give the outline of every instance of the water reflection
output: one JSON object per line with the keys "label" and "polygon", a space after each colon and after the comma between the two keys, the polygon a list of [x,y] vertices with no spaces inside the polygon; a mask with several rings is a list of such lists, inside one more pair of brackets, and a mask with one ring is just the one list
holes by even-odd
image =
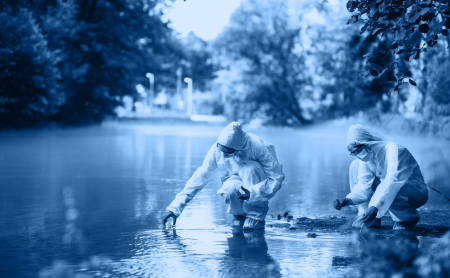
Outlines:
{"label": "water reflection", "polygon": [[[268,228],[263,235],[252,238],[245,234],[233,234],[228,225],[232,222],[222,198],[215,193],[221,187],[219,177],[195,197],[177,221],[177,230],[161,231],[160,218],[176,193],[180,192],[194,171],[202,162],[208,150],[223,128],[215,126],[151,126],[115,125],[98,127],[71,128],[51,131],[26,131],[1,133],[0,140],[0,252],[4,255],[0,264],[0,276],[13,277],[35,277],[40,270],[60,260],[76,265],[92,256],[104,255],[112,259],[111,268],[103,273],[118,277],[152,276],[173,277],[195,277],[201,275],[209,277],[257,276],[262,269],[275,265],[272,275],[295,276],[302,275],[306,277],[332,272],[353,272],[352,258],[357,257],[357,250],[350,236],[332,235],[320,235],[316,238],[308,238],[304,235]],[[273,129],[251,131],[275,146],[286,176],[282,188],[270,202],[270,213],[275,215],[289,209],[294,214],[302,214],[308,216],[338,214],[330,205],[335,196],[345,196],[348,192],[348,169],[351,159],[345,147],[347,129],[321,127],[309,130]],[[446,195],[450,195],[449,143],[429,140],[391,137],[396,141],[410,149],[417,159],[427,180]],[[430,202],[425,206],[446,208],[446,200],[430,191]],[[78,230],[83,236],[83,251],[73,247]],[[430,244],[426,238],[419,238],[422,245]],[[71,189],[70,194],[64,190],[65,186]],[[349,210],[340,213],[355,213]]]}
{"label": "water reflection", "polygon": [[[233,258],[244,260],[252,260],[258,263],[259,270],[254,275],[260,275],[263,277],[279,277],[281,274],[279,264],[269,255],[268,250],[269,249],[265,238],[265,230],[253,231],[247,231],[244,233],[242,228],[233,228],[232,237],[227,238],[228,246],[228,255]],[[241,273],[242,276],[247,276],[243,273]]]}
{"label": "water reflection", "polygon": [[357,258],[353,257],[338,256],[334,256],[332,259],[332,266],[335,268],[346,268],[360,262]]}

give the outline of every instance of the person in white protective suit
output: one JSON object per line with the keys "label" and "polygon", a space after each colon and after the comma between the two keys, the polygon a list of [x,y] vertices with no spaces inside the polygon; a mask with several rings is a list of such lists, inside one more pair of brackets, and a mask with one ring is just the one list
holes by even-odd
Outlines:
{"label": "person in white protective suit", "polygon": [[358,158],[351,163],[350,170],[350,186],[351,192],[343,199],[333,201],[334,207],[339,210],[343,207],[349,205],[358,205],[359,217],[352,225],[356,227],[376,227],[381,226],[381,218],[388,210],[395,223],[393,230],[413,229],[420,219],[419,213],[416,209],[424,205],[428,200],[428,190],[418,164],[409,151],[404,147],[387,139],[363,125],[357,124],[350,127],[348,132],[347,147],[350,154]]}
{"label": "person in white protective suit", "polygon": [[277,158],[274,146],[265,142],[255,135],[244,131],[238,122],[232,122],[222,131],[217,140],[209,150],[202,165],[194,173],[185,186],[168,207],[162,221],[164,226],[168,219],[172,216],[174,225],[188,202],[192,200],[195,195],[205,187],[214,176],[216,170],[220,170],[223,187],[216,193],[221,195],[229,206],[227,212],[233,215],[233,226],[242,226],[246,229],[264,229],[265,223],[265,218],[269,208],[268,202],[279,190],[284,179],[282,167]]}

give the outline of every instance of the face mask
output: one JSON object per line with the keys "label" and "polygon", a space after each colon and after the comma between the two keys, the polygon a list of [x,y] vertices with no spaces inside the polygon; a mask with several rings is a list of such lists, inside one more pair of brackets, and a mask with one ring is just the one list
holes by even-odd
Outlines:
{"label": "face mask", "polygon": [[243,154],[238,151],[235,152],[230,154],[231,153],[223,153],[222,151],[223,157],[226,160],[232,160],[238,164],[238,165],[242,165],[246,164],[246,160],[243,156]]}
{"label": "face mask", "polygon": [[368,151],[366,147],[362,147],[364,148],[356,155],[358,159],[359,159],[364,162],[366,162],[370,160],[372,156],[371,157],[371,152]]}
{"label": "face mask", "polygon": [[234,156],[233,153],[223,153],[223,157],[226,158],[230,158]]}

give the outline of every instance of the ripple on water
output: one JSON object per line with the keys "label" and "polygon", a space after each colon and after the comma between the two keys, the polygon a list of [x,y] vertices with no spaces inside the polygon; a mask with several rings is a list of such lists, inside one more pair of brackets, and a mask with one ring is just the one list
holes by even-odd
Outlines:
{"label": "ripple on water", "polygon": [[[205,155],[221,131],[222,127],[184,127],[145,125],[122,125],[42,131],[8,132],[0,136],[2,203],[0,214],[1,247],[8,251],[8,256],[3,256],[0,272],[9,277],[29,277],[46,267],[63,268],[60,259],[71,263],[82,273],[86,267],[76,265],[80,258],[72,249],[78,249],[61,241],[68,225],[73,228],[75,221],[67,223],[66,215],[67,205],[62,198],[63,188],[70,185],[73,190],[73,203],[79,213],[74,230],[85,236],[78,243],[89,257],[102,254],[113,260],[104,264],[109,267],[91,274],[107,277],[191,277],[204,276],[208,277],[323,276],[339,276],[347,272],[352,276],[358,260],[358,246],[351,241],[351,236],[317,234],[317,238],[307,238],[306,234],[270,228],[263,235],[233,234],[230,227],[214,226],[232,222],[226,206],[217,192],[221,185],[218,177],[201,191],[189,204],[177,222],[177,231],[149,230],[161,226],[160,218],[176,193],[180,192],[197,167],[201,165]],[[270,129],[256,131],[257,135],[275,146],[286,177],[282,188],[270,202],[270,214],[276,216],[288,209],[295,215],[324,215],[337,214],[331,205],[333,198],[345,196],[348,192],[348,168],[352,160],[345,147],[347,128],[322,126],[303,130]],[[431,185],[449,196],[448,187],[444,186],[449,179],[448,162],[450,148],[448,143],[425,139],[415,140],[390,138],[407,147],[413,154]],[[425,207],[437,206],[442,209],[447,199],[430,190],[430,200]],[[351,209],[339,212],[340,215],[355,214]],[[420,244],[428,245],[427,239],[422,239]]]}
{"label": "ripple on water", "polygon": [[113,277],[257,277],[276,277],[298,275],[309,277],[315,277],[319,276],[334,277],[345,275],[349,277],[359,276],[354,267],[360,263],[357,257],[356,247],[351,236],[335,234],[319,234],[317,238],[307,238],[305,234],[279,230],[271,231],[242,232],[226,226],[219,226],[214,230],[152,230],[144,232],[135,238],[140,242],[135,245],[134,255],[126,259],[108,263],[102,275],[109,275]]}

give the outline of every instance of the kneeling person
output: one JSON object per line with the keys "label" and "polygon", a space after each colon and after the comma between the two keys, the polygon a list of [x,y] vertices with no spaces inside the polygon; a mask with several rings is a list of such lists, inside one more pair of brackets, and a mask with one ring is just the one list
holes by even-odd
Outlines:
{"label": "kneeling person", "polygon": [[278,161],[274,146],[265,142],[255,135],[244,131],[239,123],[233,121],[221,133],[218,139],[210,149],[204,160],[203,165],[198,168],[186,184],[184,189],[178,194],[169,206],[163,220],[163,226],[170,217],[176,221],[189,201],[211,181],[216,170],[220,170],[223,186],[217,193],[221,195],[229,206],[228,213],[232,214],[234,219],[233,226],[244,226],[244,229],[264,229],[266,215],[269,209],[268,202],[277,192],[281,187],[284,177],[281,165]]}
{"label": "kneeling person", "polygon": [[419,213],[416,209],[424,205],[428,200],[428,190],[418,164],[409,151],[405,147],[390,141],[362,125],[354,125],[349,128],[347,147],[351,154],[359,159],[353,161],[350,167],[350,192],[345,199],[333,201],[334,207],[339,210],[343,207],[349,205],[358,205],[359,217],[352,226],[360,227],[365,224],[370,227],[380,226],[382,217],[388,210],[395,223],[393,230],[413,229],[420,219]]}

